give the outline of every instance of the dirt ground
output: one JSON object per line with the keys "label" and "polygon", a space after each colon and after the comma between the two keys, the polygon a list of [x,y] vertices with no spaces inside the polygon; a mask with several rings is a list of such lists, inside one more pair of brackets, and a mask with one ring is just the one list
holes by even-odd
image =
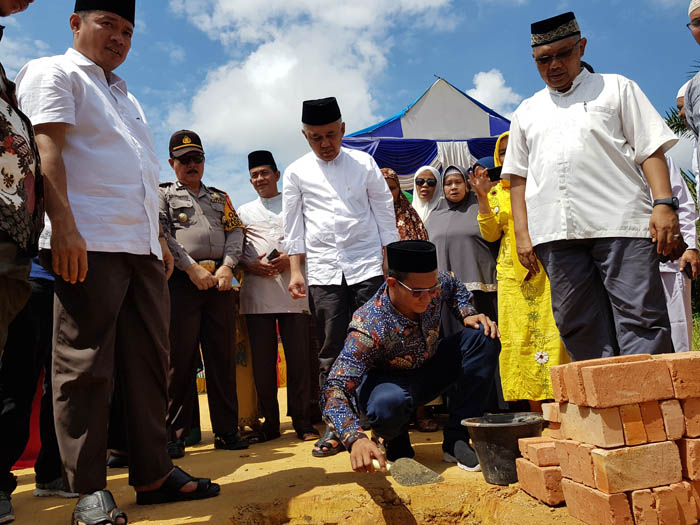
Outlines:
{"label": "dirt ground", "polygon": [[[402,487],[385,474],[358,474],[351,472],[347,452],[330,458],[320,459],[311,456],[313,442],[299,442],[288,419],[283,421],[283,434],[280,439],[253,446],[244,451],[220,451],[214,449],[205,394],[200,396],[203,431],[203,442],[188,449],[185,457],[175,463],[194,475],[210,477],[222,486],[221,495],[205,501],[153,506],[136,506],[134,490],[127,486],[127,469],[110,469],[108,487],[133,524],[286,524],[372,524],[475,524],[572,525],[581,523],[570,517],[565,508],[550,509],[520,491],[517,485],[498,487],[487,485],[481,473],[468,473],[442,462],[441,433],[413,433],[412,438],[416,451],[416,459],[445,477],[444,483],[419,487]],[[34,475],[32,470],[17,471],[19,485],[12,498],[17,524],[69,524],[75,500],[33,497]],[[280,389],[281,413],[285,412],[286,390]]]}

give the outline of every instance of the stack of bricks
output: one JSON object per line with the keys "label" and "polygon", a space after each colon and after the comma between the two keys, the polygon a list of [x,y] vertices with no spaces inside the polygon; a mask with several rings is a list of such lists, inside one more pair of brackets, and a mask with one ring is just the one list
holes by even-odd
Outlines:
{"label": "stack of bricks", "polygon": [[[555,491],[550,489],[555,475],[543,476],[547,469],[556,469],[560,476],[560,491],[571,515],[590,525],[646,525],[697,524],[700,509],[700,377],[700,352],[659,356],[632,355],[573,363],[551,368],[556,403],[544,406],[545,418],[554,424],[554,438],[535,438],[521,443],[522,458],[517,463],[521,488],[548,504],[556,504]],[[539,479],[532,472],[538,468]]]}

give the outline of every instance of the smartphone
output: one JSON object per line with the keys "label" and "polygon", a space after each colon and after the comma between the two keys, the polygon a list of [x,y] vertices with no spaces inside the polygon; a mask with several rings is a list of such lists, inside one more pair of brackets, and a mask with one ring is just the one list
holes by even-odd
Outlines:
{"label": "smartphone", "polygon": [[692,266],[689,261],[688,263],[686,263],[682,270],[691,281],[693,280],[693,275]]}
{"label": "smartphone", "polygon": [[501,166],[488,169],[488,175],[490,180],[494,182],[500,181],[501,179],[502,167]]}
{"label": "smartphone", "polygon": [[273,261],[271,260],[277,259],[280,255],[280,254],[277,249],[273,249],[273,251],[269,253],[267,257],[266,258],[268,262]]}

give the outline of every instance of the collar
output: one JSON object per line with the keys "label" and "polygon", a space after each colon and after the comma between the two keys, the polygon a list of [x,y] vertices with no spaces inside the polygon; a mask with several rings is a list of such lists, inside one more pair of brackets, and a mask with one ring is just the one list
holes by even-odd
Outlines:
{"label": "collar", "polygon": [[126,81],[113,72],[111,72],[108,79],[102,68],[87,57],[73,48],[69,48],[64,55],[66,57],[78,66],[91,70],[98,74],[100,79],[103,79],[107,86],[110,87],[114,86],[127,93]]}
{"label": "collar", "polygon": [[[200,190],[198,195],[194,195],[197,196],[202,195],[203,192],[209,193],[210,191],[208,187],[202,182],[200,180]],[[177,179],[175,183],[176,189],[183,189],[191,193],[192,193],[182,182],[178,180]]]}
{"label": "collar", "polygon": [[319,158],[313,151],[311,152],[319,165],[322,166],[334,166],[341,161],[343,155],[345,155],[345,148],[341,146],[339,154],[331,161],[325,161]]}
{"label": "collar", "polygon": [[592,75],[588,70],[582,67],[580,73],[574,80],[571,87],[568,91],[564,92],[560,92],[547,86],[547,88],[551,94],[556,96],[563,97],[567,96],[571,94],[584,82],[589,79]]}
{"label": "collar", "polygon": [[271,204],[276,202],[282,199],[282,194],[281,192],[276,195],[276,196],[269,198],[258,197],[262,204],[267,207],[268,204]]}

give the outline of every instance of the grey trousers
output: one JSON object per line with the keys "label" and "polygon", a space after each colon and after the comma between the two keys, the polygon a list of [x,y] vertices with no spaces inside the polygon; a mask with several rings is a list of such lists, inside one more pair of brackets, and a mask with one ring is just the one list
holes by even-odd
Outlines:
{"label": "grey trousers", "polygon": [[673,352],[670,324],[659,269],[659,261],[655,246],[649,239],[631,238],[602,238],[594,239],[554,241],[536,246],[535,251],[549,277],[554,317],[562,339],[571,358],[575,361],[626,354],[656,354]]}
{"label": "grey trousers", "polygon": [[0,356],[2,356],[7,339],[9,325],[26,304],[31,294],[31,290],[28,278],[31,266],[30,258],[10,238],[5,232],[0,231]]}
{"label": "grey trousers", "polygon": [[120,378],[127,422],[129,463],[129,484],[137,486],[150,484],[163,477],[173,468],[167,452],[166,423],[169,349],[168,334],[169,298],[163,264],[154,256],[113,253],[88,252],[88,273],[84,283],[70,284],[57,277],[55,284],[53,366],[54,412],[57,437],[68,481],[73,492],[90,493],[106,488],[106,453],[110,403],[115,375]]}

